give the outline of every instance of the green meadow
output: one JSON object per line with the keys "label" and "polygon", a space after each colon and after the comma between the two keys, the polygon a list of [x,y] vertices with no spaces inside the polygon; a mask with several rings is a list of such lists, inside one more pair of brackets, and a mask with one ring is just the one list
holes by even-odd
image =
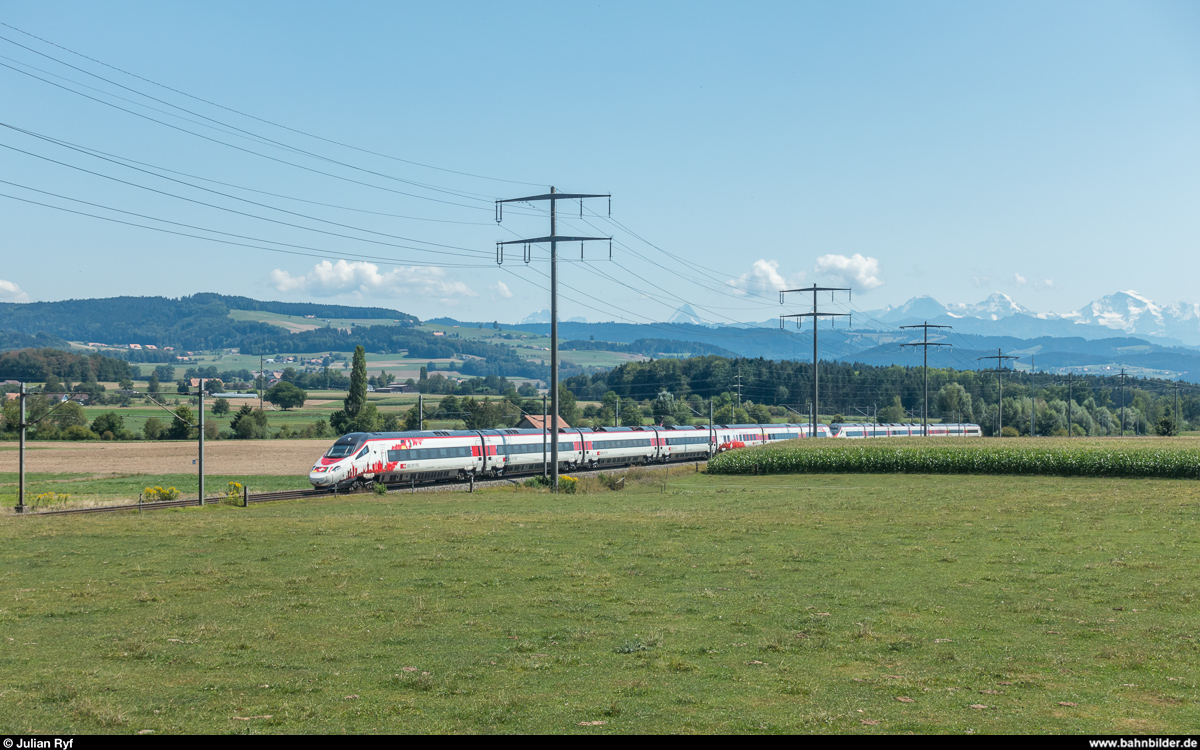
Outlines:
{"label": "green meadow", "polygon": [[0,726],[4,733],[262,733],[335,732],[588,733],[1188,733],[1197,727],[1196,674],[1200,674],[1197,485],[1189,480],[993,476],[845,475],[720,476],[676,470],[634,473],[622,492],[583,478],[579,494],[555,496],[526,487],[330,499],[83,517],[3,518],[0,523]]}

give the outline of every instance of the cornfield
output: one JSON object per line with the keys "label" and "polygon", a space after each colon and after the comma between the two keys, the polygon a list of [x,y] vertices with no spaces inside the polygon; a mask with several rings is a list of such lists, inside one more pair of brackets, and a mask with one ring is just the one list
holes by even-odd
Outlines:
{"label": "cornfield", "polygon": [[915,438],[871,440],[792,440],[777,444],[726,452],[709,461],[708,472],[718,474],[863,473],[1034,475],[1109,477],[1200,478],[1200,442],[1186,440],[1048,440],[1044,441],[986,440],[927,441]]}

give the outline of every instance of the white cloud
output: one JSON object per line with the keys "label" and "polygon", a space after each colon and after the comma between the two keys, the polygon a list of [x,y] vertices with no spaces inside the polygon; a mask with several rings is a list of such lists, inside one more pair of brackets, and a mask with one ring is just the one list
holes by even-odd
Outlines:
{"label": "white cloud", "polygon": [[402,266],[381,272],[378,265],[369,262],[340,260],[335,263],[326,260],[320,262],[307,274],[295,277],[285,270],[275,269],[270,274],[270,282],[280,292],[304,291],[315,296],[329,296],[350,295],[361,297],[378,297],[392,295],[404,295],[439,298],[443,303],[453,304],[461,297],[479,296],[463,282],[449,279],[445,270],[435,266]]}
{"label": "white cloud", "polygon": [[789,278],[780,273],[778,261],[761,259],[754,262],[750,271],[726,282],[739,293],[753,293],[760,294],[778,291],[798,285],[804,280],[805,275],[802,271]]}
{"label": "white cloud", "polygon": [[1019,273],[1014,273],[1014,283],[1018,286],[1023,286],[1027,283],[1027,279]]}
{"label": "white cloud", "polygon": [[493,291],[493,299],[501,298],[504,299],[511,299],[514,295],[504,282],[499,281],[490,287]]}
{"label": "white cloud", "polygon": [[17,284],[6,280],[0,279],[0,302],[5,302],[24,303],[30,301],[28,294],[21,290]]}
{"label": "white cloud", "polygon": [[817,259],[816,271],[821,274],[835,278],[848,285],[857,285],[856,291],[865,291],[877,288],[885,283],[879,278],[880,272],[878,259],[867,257],[857,253],[851,256],[828,254]]}
{"label": "white cloud", "polygon": [[981,287],[988,286],[991,280],[990,277],[982,275],[977,275],[972,277],[973,284],[977,287]]}

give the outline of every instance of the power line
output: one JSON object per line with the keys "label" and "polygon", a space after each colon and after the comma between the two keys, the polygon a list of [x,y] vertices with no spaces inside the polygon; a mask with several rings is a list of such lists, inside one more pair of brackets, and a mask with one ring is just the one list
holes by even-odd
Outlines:
{"label": "power line", "polygon": [[[306,166],[223,141],[134,111],[86,94],[0,62],[0,67],[7,68],[104,105],[193,136],[198,138],[278,163],[328,177],[380,190],[423,200],[477,210],[488,210],[485,206],[469,205],[389,188]],[[471,200],[484,200],[472,197]]]}
{"label": "power line", "polygon": [[[284,254],[326,259],[331,255],[338,258],[336,254],[325,251],[320,254],[302,252],[226,240],[156,227],[71,209],[0,192],[0,197],[40,206],[64,212],[124,225],[180,236],[228,245],[269,251]],[[426,263],[422,261],[404,261],[396,259],[359,255],[348,255],[348,257],[372,259],[388,265],[396,265],[406,262],[420,266]],[[441,262],[439,266],[452,267],[486,267],[486,265],[458,264]],[[151,217],[143,217],[156,221],[174,224],[178,223]],[[133,213],[104,207],[108,210],[129,214]],[[225,234],[216,230],[200,229],[202,231]],[[257,240],[277,244],[286,244],[267,240]],[[67,200],[76,200],[63,197]]]}
{"label": "power line", "polygon": [[[85,168],[1,143],[0,148],[4,148],[78,171],[150,192],[250,218],[303,230],[366,243],[405,248],[422,252],[469,257],[473,254],[480,255],[480,251],[470,248],[439,244],[392,234],[368,230],[299,213],[242,198],[149,172],[135,167],[128,168],[203,191],[318,222],[349,228],[357,231],[445,248],[465,251],[461,253],[408,246],[319,229],[254,214],[161,190]],[[103,157],[95,157],[111,162]]]}
{"label": "power line", "polygon": [[304,203],[342,210],[391,218],[472,226],[491,226],[491,221],[466,221],[450,219],[441,219],[383,212],[324,202],[253,188],[172,169],[104,151],[32,131],[27,129],[0,123],[22,133],[59,145],[66,146],[87,154],[108,157],[123,165],[127,163],[141,166],[151,170],[156,170],[236,189]]}
{"label": "power line", "polygon": [[[436,166],[358,147],[343,142],[317,135],[244,112],[194,95],[128,71],[26,31],[0,20],[0,24],[17,32],[92,62],[134,78],[205,104],[281,129],[321,141],[382,158],[438,171],[491,181],[535,186],[543,184],[493,177]],[[59,62],[70,67],[75,67],[43,53],[24,47],[31,51]],[[76,69],[99,78],[93,73],[77,68]],[[11,40],[3,38],[11,43],[25,47]],[[141,92],[136,92],[144,96],[149,96]]]}

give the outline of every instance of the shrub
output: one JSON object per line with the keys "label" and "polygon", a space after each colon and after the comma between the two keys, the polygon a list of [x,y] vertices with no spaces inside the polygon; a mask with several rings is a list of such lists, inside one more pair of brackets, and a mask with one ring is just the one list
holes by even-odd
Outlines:
{"label": "shrub", "polygon": [[559,492],[566,494],[575,494],[578,489],[578,484],[579,480],[577,478],[568,476],[559,476]]}
{"label": "shrub", "polygon": [[42,506],[60,503],[64,503],[70,499],[71,495],[64,493],[60,494],[52,491],[38,494],[32,498],[32,505],[37,506]]}
{"label": "shrub", "polygon": [[164,431],[163,423],[157,418],[152,417],[147,419],[143,427],[143,433],[147,440],[158,440]]}
{"label": "shrub", "polygon": [[386,485],[382,482],[378,482],[374,484],[373,490],[376,495],[382,496],[387,494],[388,490]]}
{"label": "shrub", "polygon": [[240,482],[232,481],[228,483],[225,494],[225,501],[231,504],[240,505],[242,500],[243,486]]}
{"label": "shrub", "polygon": [[624,488],[624,479],[615,475],[607,474],[602,472],[595,476],[600,485],[610,490],[620,490]]}
{"label": "shrub", "polygon": [[159,485],[154,487],[146,487],[143,492],[143,498],[145,502],[165,501],[169,501],[178,499],[180,492],[174,487],[164,488]]}

